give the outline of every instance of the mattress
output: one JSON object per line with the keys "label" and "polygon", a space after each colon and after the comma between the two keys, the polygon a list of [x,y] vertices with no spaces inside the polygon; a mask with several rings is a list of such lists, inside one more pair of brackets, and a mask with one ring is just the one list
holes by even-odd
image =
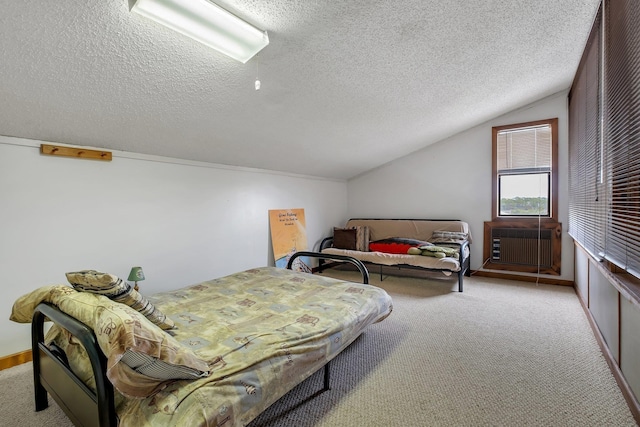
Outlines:
{"label": "mattress", "polygon": [[[427,256],[400,254],[396,254],[373,251],[367,252],[333,248],[327,248],[322,250],[322,254],[342,255],[352,257],[361,261],[390,266],[401,265],[407,265],[424,268],[439,270],[447,270],[453,272],[458,272],[461,268],[459,260],[451,257],[438,258]],[[466,256],[468,256],[468,252],[465,252]]]}
{"label": "mattress", "polygon": [[[116,410],[120,426],[216,426],[244,426],[279,398],[331,360],[359,336],[367,326],[385,318],[392,312],[392,300],[385,291],[377,287],[271,267],[262,267],[248,270],[180,289],[147,296],[153,304],[175,322],[177,328],[167,331],[179,345],[188,349],[209,367],[208,375],[198,379],[165,381],[149,396],[133,398],[116,391]],[[47,334],[47,342],[53,342],[65,351],[74,372],[91,386],[91,371],[82,349],[67,332],[55,326]],[[106,308],[92,308],[84,320],[89,324],[101,309],[101,319],[92,327],[105,327],[104,314],[118,304],[100,295],[91,295]],[[39,296],[28,303],[29,307],[40,301],[52,302],[66,309],[67,304],[46,296],[47,292],[33,293]],[[115,345],[110,342],[103,351],[108,354]],[[65,294],[74,295],[74,289],[65,289]],[[106,354],[112,364],[113,355]],[[75,317],[84,317],[74,312]]]}

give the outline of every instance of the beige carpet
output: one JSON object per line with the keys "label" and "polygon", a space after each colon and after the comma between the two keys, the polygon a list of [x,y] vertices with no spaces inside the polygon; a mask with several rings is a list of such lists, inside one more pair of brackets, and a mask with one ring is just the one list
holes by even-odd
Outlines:
{"label": "beige carpet", "polygon": [[[394,299],[394,312],[383,322],[369,327],[364,334],[332,362],[332,390],[313,396],[322,386],[321,372],[304,382],[251,423],[250,427],[309,426],[636,426],[635,422],[599,348],[573,289],[568,287],[541,285],[474,277],[465,279],[465,293],[458,293],[454,279],[432,279],[405,277],[387,277],[381,283],[378,275],[372,274],[371,283],[387,290]],[[33,413],[33,395],[31,383],[31,366],[28,364],[0,372],[1,425],[71,425],[55,404],[41,413]],[[355,278],[355,272],[332,269],[324,274],[342,278]]]}

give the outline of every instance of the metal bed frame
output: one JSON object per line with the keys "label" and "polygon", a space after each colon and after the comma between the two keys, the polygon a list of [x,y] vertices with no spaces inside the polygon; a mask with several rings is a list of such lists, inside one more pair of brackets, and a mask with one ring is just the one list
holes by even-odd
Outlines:
{"label": "metal bed frame", "polygon": [[[464,255],[465,249],[469,247],[469,242],[466,241],[462,243],[447,243],[442,245],[447,246],[451,246],[452,245],[459,246],[460,261],[460,270],[456,272],[448,269],[439,269],[416,266],[405,264],[386,265],[373,263],[368,261],[363,263],[379,266],[380,276],[380,280],[383,281],[383,267],[396,267],[400,269],[409,269],[425,271],[440,272],[449,272],[457,274],[458,278],[458,291],[463,292],[463,276],[471,277],[470,260],[470,253],[465,258]],[[333,241],[333,236],[330,236],[323,239],[320,244],[319,251],[320,252],[327,248],[332,247]],[[324,259],[320,259],[318,263],[318,271],[322,272],[325,268],[329,268],[338,264],[335,263],[325,264]],[[458,221],[460,220],[438,219],[408,219],[412,221]],[[356,219],[369,219],[367,218],[353,218]]]}
{"label": "metal bed frame", "polygon": [[[106,374],[107,360],[99,347],[94,331],[83,323],[61,311],[51,304],[41,303],[36,307],[32,321],[32,345],[35,403],[36,412],[48,408],[48,393],[76,426],[98,427],[116,427],[118,423],[115,405],[114,389]],[[71,369],[64,351],[54,344],[46,345],[44,341],[44,323],[47,319],[52,321],[68,331],[77,338],[86,350],[92,367],[96,388],[95,392],[88,387]],[[369,284],[369,274],[363,263],[356,259],[339,255],[322,254],[313,252],[299,252],[292,255],[287,266],[288,270],[296,258],[302,256],[353,263],[361,273],[363,284]],[[323,388],[315,395],[330,389],[330,361],[324,365],[324,377]]]}

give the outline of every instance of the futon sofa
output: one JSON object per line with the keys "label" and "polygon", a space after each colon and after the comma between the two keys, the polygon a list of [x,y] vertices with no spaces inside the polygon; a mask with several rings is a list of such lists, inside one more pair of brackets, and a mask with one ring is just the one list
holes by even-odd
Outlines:
{"label": "futon sofa", "polygon": [[[320,245],[320,252],[328,254],[351,256],[365,263],[379,266],[382,281],[382,266],[386,266],[442,272],[447,275],[455,273],[458,277],[458,291],[463,292],[463,275],[470,276],[470,250],[471,236],[468,223],[458,220],[422,219],[387,219],[356,218],[348,220],[344,228],[334,228],[333,235],[323,239]],[[318,269],[321,271],[329,266],[321,260]]]}

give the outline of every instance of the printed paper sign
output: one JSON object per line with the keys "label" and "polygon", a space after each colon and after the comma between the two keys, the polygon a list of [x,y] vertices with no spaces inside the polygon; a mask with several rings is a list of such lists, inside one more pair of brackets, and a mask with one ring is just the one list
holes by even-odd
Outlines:
{"label": "printed paper sign", "polygon": [[[286,209],[282,210],[269,210],[270,229],[276,267],[286,268],[289,259],[293,253],[307,250],[307,240],[304,209]],[[293,270],[311,272],[308,257],[300,257],[294,260]]]}

